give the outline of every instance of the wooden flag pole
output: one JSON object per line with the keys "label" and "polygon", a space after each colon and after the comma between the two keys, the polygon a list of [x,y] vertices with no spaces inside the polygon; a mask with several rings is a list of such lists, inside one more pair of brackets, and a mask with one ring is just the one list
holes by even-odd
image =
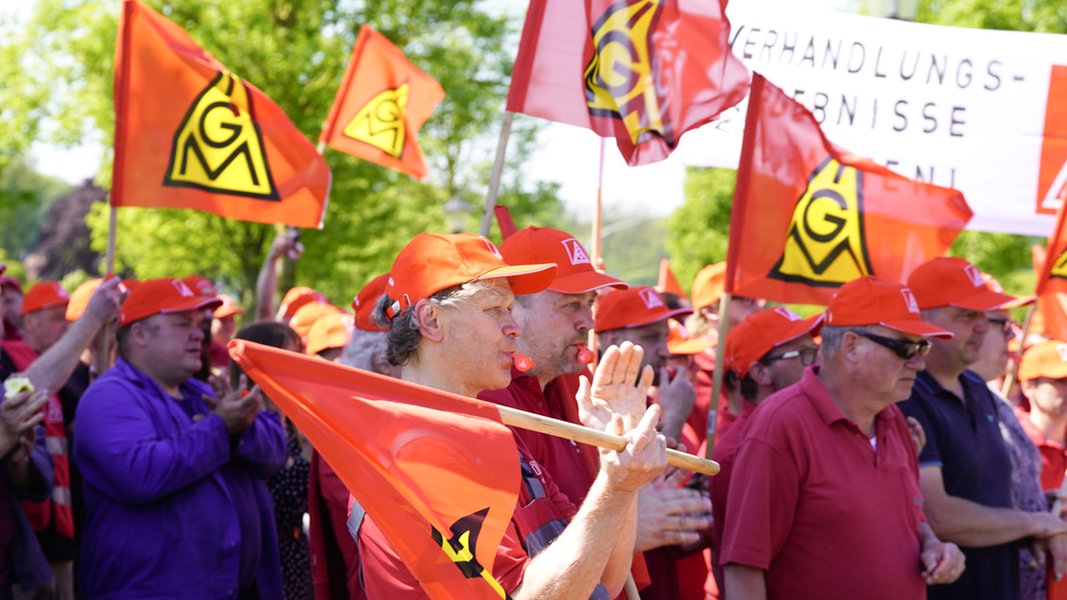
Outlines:
{"label": "wooden flag pole", "polygon": [[715,367],[713,375],[713,383],[712,394],[709,404],[709,415],[706,436],[706,448],[705,457],[710,459],[714,446],[717,427],[718,407],[721,394],[724,372],[725,341],[728,331],[728,322],[729,308],[732,294],[724,293],[720,299],[718,337],[716,348]]}
{"label": "wooden flag pole", "polygon": [[500,181],[506,155],[507,146],[511,131],[514,113],[505,111],[501,126],[501,130],[494,162],[492,168],[479,233],[488,239],[494,214],[494,209],[498,196]]}
{"label": "wooden flag pole", "polygon": [[[604,162],[606,147],[605,139],[601,138],[597,188],[595,198],[593,222],[591,227],[590,246],[590,257],[591,265],[598,271],[603,271],[602,248],[602,197]],[[599,355],[596,333],[591,330],[588,334],[588,346],[592,353],[594,360],[588,365],[591,372],[595,371]]]}
{"label": "wooden flag pole", "polygon": [[[1013,360],[1009,362],[1008,371],[1005,376],[1001,391],[1001,395],[1007,399],[1011,388],[1016,379],[1018,370],[1018,364]],[[1036,299],[1028,308],[1024,321],[1020,342],[1020,355],[1026,348],[1026,340],[1029,333],[1033,317],[1036,307]]]}
{"label": "wooden flag pole", "polygon": [[[517,427],[608,449],[620,451],[626,447],[626,439],[591,428],[500,405],[496,405],[503,423],[510,426]],[[670,465],[708,475],[716,475],[719,471],[719,465],[715,462],[671,449],[667,449],[667,461]]]}
{"label": "wooden flag pole", "polygon": [[[110,366],[110,350],[113,331],[113,323],[104,324],[97,336],[96,342],[97,346],[92,360],[91,371],[95,377],[102,375]],[[114,275],[114,270],[116,247],[117,219],[117,207],[110,205],[108,237],[105,258],[106,272],[108,276]]]}

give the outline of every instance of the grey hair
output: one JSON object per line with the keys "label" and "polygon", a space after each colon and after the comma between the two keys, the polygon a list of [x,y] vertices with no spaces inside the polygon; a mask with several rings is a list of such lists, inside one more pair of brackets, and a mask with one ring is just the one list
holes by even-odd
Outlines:
{"label": "grey hair", "polygon": [[[389,319],[386,312],[395,302],[387,295],[383,294],[377,301],[373,315],[379,323],[387,323],[389,327],[385,352],[385,356],[389,363],[395,366],[402,366],[408,363],[422,339],[419,323],[415,315],[414,304],[403,308],[400,313]],[[485,292],[492,291],[499,283],[499,279],[483,279],[468,282],[440,290],[429,297],[428,301],[437,308],[456,307]]]}
{"label": "grey hair", "polygon": [[863,333],[870,333],[871,326],[833,326],[825,325],[820,329],[821,342],[819,348],[819,354],[823,359],[827,359],[835,354],[840,346],[846,332]]}
{"label": "grey hair", "polygon": [[353,337],[344,349],[337,362],[345,365],[373,372],[377,372],[374,365],[385,356],[387,344],[388,333],[381,331],[371,331],[358,329],[353,329]]}

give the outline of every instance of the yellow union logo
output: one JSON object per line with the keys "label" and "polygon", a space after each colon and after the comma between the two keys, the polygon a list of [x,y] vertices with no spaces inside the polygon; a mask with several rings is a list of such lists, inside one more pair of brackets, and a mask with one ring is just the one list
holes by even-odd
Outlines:
{"label": "yellow union logo", "polygon": [[806,189],[795,206],[791,223],[781,258],[768,275],[772,278],[818,286],[835,287],[872,272],[864,236],[862,198],[862,177],[858,169],[840,165],[836,160],[828,159],[811,175]]}
{"label": "yellow union logo", "polygon": [[431,537],[439,545],[446,556],[458,567],[465,577],[472,579],[481,577],[502,598],[509,597],[490,572],[481,565],[475,556],[475,548],[482,525],[489,511],[488,507],[460,519],[450,526],[451,537],[446,538],[442,532],[435,527],[431,525]]}
{"label": "yellow union logo", "polygon": [[239,78],[230,73],[220,72],[195,100],[174,137],[169,165],[163,182],[164,186],[192,187],[222,194],[245,196],[270,200],[279,200],[277,189],[271,175],[261,136],[252,114],[251,99],[246,88]]}
{"label": "yellow union logo", "polygon": [[371,145],[396,158],[400,158],[404,150],[406,135],[404,112],[409,98],[409,84],[405,83],[396,88],[383,91],[368,102],[342,131],[344,135]]}
{"label": "yellow union logo", "polygon": [[1049,273],[1049,277],[1055,277],[1067,279],[1067,250],[1064,250],[1055,260]]}
{"label": "yellow union logo", "polygon": [[629,2],[624,0],[614,4],[592,26],[593,54],[584,71],[586,102],[590,115],[622,119],[632,143],[636,145],[642,134],[653,133],[671,140],[671,132],[665,131],[655,84],[649,42],[651,27],[660,8],[660,0],[640,0]]}

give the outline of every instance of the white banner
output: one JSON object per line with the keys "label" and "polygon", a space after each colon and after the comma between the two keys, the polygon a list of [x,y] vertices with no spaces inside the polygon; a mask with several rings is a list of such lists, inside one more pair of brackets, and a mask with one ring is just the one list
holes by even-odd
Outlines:
{"label": "white banner", "polygon": [[[800,12],[785,6],[768,10],[767,4],[734,0],[727,11],[732,24],[732,49],[750,69],[758,72],[814,112],[828,138],[845,149],[873,159],[903,175],[961,190],[976,214],[968,229],[1048,236],[1067,185],[1067,35],[984,30],[936,26],[838,13]],[[737,168],[747,99],[716,121],[686,135],[678,151],[687,164]]]}

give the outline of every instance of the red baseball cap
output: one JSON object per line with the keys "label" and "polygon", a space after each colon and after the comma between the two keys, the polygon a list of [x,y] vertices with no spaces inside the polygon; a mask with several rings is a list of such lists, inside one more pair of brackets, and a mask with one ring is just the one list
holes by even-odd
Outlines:
{"label": "red baseball cap", "polygon": [[879,325],[902,332],[915,335],[951,338],[953,334],[922,320],[918,303],[916,297],[909,288],[898,283],[871,276],[865,276],[842,285],[833,296],[825,313],[824,325],[837,327]]}
{"label": "red baseball cap", "polygon": [[1018,375],[1020,380],[1027,381],[1043,377],[1054,379],[1060,379],[1067,378],[1067,343],[1057,340],[1047,340],[1031,346],[1023,353],[1019,367]]}
{"label": "red baseball cap", "polygon": [[595,329],[597,333],[625,328],[639,327],[661,321],[676,316],[691,314],[694,309],[686,308],[670,309],[659,293],[649,286],[640,286],[612,292],[601,297],[595,313]]}
{"label": "red baseball cap", "polygon": [[383,295],[388,282],[389,274],[385,273],[374,278],[363,287],[353,300],[352,307],[355,312],[355,328],[367,331],[388,331],[388,328],[379,326],[372,315],[378,299]]}
{"label": "red baseball cap", "polygon": [[66,306],[70,300],[70,294],[56,281],[41,281],[30,288],[23,299],[21,314],[26,315],[30,313],[57,306]]}
{"label": "red baseball cap", "polygon": [[245,311],[237,305],[235,300],[231,295],[221,294],[217,297],[223,302],[215,309],[213,316],[217,319],[221,319],[238,314],[244,315]]}
{"label": "red baseball cap", "polygon": [[694,280],[692,287],[691,302],[695,311],[716,304],[724,293],[726,262],[720,262],[708,265],[699,271]]}
{"label": "red baseball cap", "polygon": [[711,346],[713,342],[706,338],[692,338],[684,325],[673,318],[668,321],[669,329],[667,344],[669,354],[684,355],[699,354]]}
{"label": "red baseball cap", "polygon": [[515,295],[536,293],[545,289],[553,282],[557,268],[555,264],[507,264],[499,251],[487,238],[471,233],[447,234],[420,233],[400,251],[391,268],[385,292],[394,302],[387,312],[390,318],[422,299],[428,298],[439,291],[471,281],[501,278],[507,278]]}
{"label": "red baseball cap", "polygon": [[214,282],[198,274],[192,274],[181,280],[198,295],[213,297],[217,295],[217,289]]}
{"label": "red baseball cap", "polygon": [[67,321],[73,322],[80,318],[86,309],[90,299],[93,294],[103,281],[103,278],[95,278],[87,281],[78,286],[70,296],[69,302],[67,306],[66,315]]}
{"label": "red baseball cap", "polygon": [[344,347],[350,340],[352,336],[353,322],[352,316],[342,312],[334,312],[322,316],[314,322],[307,335],[307,341],[306,354],[314,356],[326,349]]}
{"label": "red baseball cap", "polygon": [[588,253],[575,237],[565,232],[555,229],[532,226],[516,232],[503,241],[498,250],[508,264],[555,263],[557,267],[555,277],[547,289],[566,294],[581,294],[609,286],[619,289],[626,289],[630,284],[595,270],[592,264]]}
{"label": "red baseball cap", "polygon": [[907,284],[912,290],[921,309],[926,309],[951,306],[972,310],[984,311],[997,309],[1016,301],[1015,297],[995,290],[986,284],[986,280],[981,271],[963,258],[955,257],[937,257],[920,265],[909,275]]}
{"label": "red baseball cap", "polygon": [[997,308],[1000,309],[1011,309],[1032,304],[1037,300],[1036,295],[1022,296],[1018,296],[1007,294],[997,280],[991,275],[987,273],[983,273],[987,287],[993,291],[998,293],[1002,293],[1010,296],[1014,299]]}
{"label": "red baseball cap", "polygon": [[780,306],[762,310],[747,317],[729,332],[726,339],[724,360],[726,368],[734,372],[741,378],[745,377],[751,367],[775,348],[794,340],[806,334],[815,334],[821,327],[824,315],[820,313],[804,318],[785,307]]}
{"label": "red baseball cap", "polygon": [[198,295],[182,280],[174,278],[162,278],[143,281],[133,287],[121,308],[119,316],[119,327],[124,326],[157,314],[179,313],[198,309],[217,308],[222,302],[219,298]]}

